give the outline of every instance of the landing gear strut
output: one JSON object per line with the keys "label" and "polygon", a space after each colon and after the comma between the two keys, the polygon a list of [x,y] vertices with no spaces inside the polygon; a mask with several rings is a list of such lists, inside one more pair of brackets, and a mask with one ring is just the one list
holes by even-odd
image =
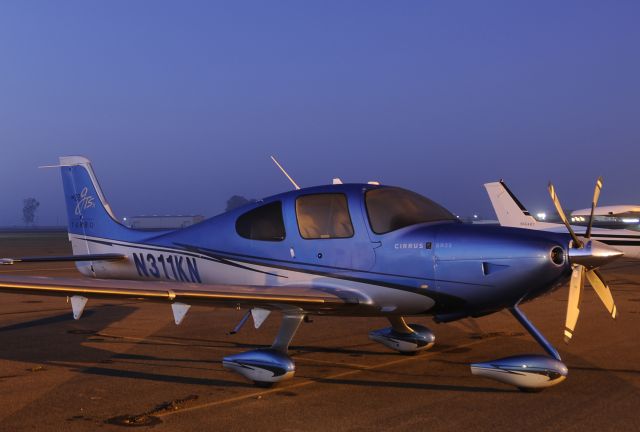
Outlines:
{"label": "landing gear strut", "polygon": [[305,315],[284,315],[282,321],[279,331],[274,342],[270,348],[262,348],[228,356],[223,358],[223,367],[237,373],[254,382],[257,386],[264,387],[269,387],[275,383],[284,380],[292,378],[295,373],[295,364],[291,358],[287,355],[289,345]]}

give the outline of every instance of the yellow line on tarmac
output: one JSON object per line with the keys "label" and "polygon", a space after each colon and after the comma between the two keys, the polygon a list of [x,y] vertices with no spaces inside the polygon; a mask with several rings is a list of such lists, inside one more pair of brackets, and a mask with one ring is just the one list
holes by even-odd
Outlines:
{"label": "yellow line on tarmac", "polygon": [[[149,344],[158,343],[165,345],[180,346],[202,348],[215,351],[232,352],[243,352],[243,349],[230,347],[229,346],[221,347],[205,345],[196,345],[189,343],[184,343],[172,341],[161,337],[157,338],[148,338],[128,336],[121,336],[103,332],[98,332],[93,336],[105,337],[113,339],[119,339],[130,342],[149,343]],[[328,361],[304,357],[303,353],[292,357],[297,361],[304,361],[313,363],[328,364],[336,366],[346,366],[358,368],[365,368],[365,365],[350,363],[341,363],[333,361]],[[90,338],[87,342],[91,342]]]}
{"label": "yellow line on tarmac", "polygon": [[52,312],[67,311],[71,313],[71,311],[70,307],[66,307],[62,308],[52,308],[46,309],[30,310],[18,311],[8,312],[4,312],[0,313],[0,316],[18,315],[27,314],[34,314],[39,313]]}
{"label": "yellow line on tarmac", "polygon": [[[306,380],[289,386],[250,393],[248,394],[194,406],[187,407],[174,411],[169,411],[165,413],[157,414],[156,417],[166,417],[172,415],[225,404],[266,395],[298,388],[323,381],[335,379],[364,372],[408,362],[415,360],[422,360],[443,353],[441,352],[427,352],[426,354],[414,356],[406,357],[375,365],[360,368],[356,370],[347,371],[328,376],[310,380]],[[457,346],[456,348],[464,348],[484,342],[492,338],[479,340],[466,344]]]}
{"label": "yellow line on tarmac", "polygon": [[349,363],[342,363],[333,361],[329,361],[316,359],[303,357],[302,355],[298,356],[291,356],[296,362],[301,361],[305,361],[313,363],[328,364],[336,366],[347,366],[355,368],[365,368],[369,366],[359,364]]}
{"label": "yellow line on tarmac", "polygon": [[[132,342],[140,342],[157,343],[161,343],[166,345],[181,346],[191,346],[193,345],[171,341],[163,340],[165,339],[150,338],[127,336],[114,335],[109,333],[103,332],[97,332],[93,336],[105,337],[118,340],[119,339]],[[90,338],[88,341],[91,342]]]}

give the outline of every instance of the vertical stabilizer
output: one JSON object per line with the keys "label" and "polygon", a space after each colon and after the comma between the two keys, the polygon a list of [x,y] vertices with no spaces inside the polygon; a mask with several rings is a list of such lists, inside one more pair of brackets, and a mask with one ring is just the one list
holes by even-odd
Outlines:
{"label": "vertical stabilizer", "polygon": [[531,228],[538,228],[539,222],[534,219],[522,204],[508,188],[502,179],[501,181],[484,184],[495,212],[498,218],[500,225],[508,227]]}
{"label": "vertical stabilizer", "polygon": [[[141,237],[141,233],[137,232],[126,227],[117,220],[110,207],[99,184],[89,160],[80,156],[68,156],[59,158],[68,219],[68,230],[70,237],[94,237],[128,241],[134,241]],[[90,252],[86,249],[83,253]]]}
{"label": "vertical stabilizer", "polygon": [[[124,242],[139,242],[149,238],[151,233],[128,228],[118,221],[109,205],[99,184],[90,162],[87,158],[79,156],[59,157],[59,167],[61,171],[66,208],[68,219],[68,233],[74,255],[122,253],[121,247],[116,245],[111,241]],[[98,271],[104,271],[104,262],[84,261],[78,261],[76,266],[80,272],[88,276],[96,276]]]}

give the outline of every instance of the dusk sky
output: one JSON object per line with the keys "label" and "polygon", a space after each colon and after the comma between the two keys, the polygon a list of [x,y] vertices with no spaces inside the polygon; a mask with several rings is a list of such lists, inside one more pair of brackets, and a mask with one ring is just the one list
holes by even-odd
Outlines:
{"label": "dusk sky", "polygon": [[268,157],[273,153],[302,187],[323,184],[338,176],[346,182],[377,181],[409,188],[434,199],[461,216],[476,213],[493,218],[490,202],[481,184],[503,178],[531,211],[552,208],[545,186],[552,179],[566,208],[588,207],[596,177],[604,176],[601,204],[640,204],[639,170],[640,158],[640,1],[288,1],[15,1],[0,2],[0,225],[21,224],[22,199],[33,196],[41,202],[37,222],[43,225],[66,223],[60,175],[54,170],[37,169],[39,165],[55,164],[59,155],[79,154],[89,157],[117,216],[148,214],[218,214],[231,194],[260,198],[292,188]]}

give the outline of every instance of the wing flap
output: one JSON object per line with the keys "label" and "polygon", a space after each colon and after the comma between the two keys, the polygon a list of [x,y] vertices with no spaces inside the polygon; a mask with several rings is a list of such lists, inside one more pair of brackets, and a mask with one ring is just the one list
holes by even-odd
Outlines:
{"label": "wing flap", "polygon": [[87,254],[85,255],[59,256],[22,257],[20,258],[0,258],[0,265],[12,265],[18,263],[27,263],[50,262],[70,262],[93,261],[110,261],[123,260],[127,258],[126,255],[120,254]]}
{"label": "wing flap", "polygon": [[89,297],[120,299],[143,299],[160,302],[171,302],[214,304],[232,307],[245,307],[257,305],[267,306],[282,305],[298,306],[308,310],[334,309],[360,304],[358,297],[352,293],[332,293],[315,290],[309,287],[297,286],[258,286],[197,284],[141,281],[93,279],[59,278],[28,276],[10,276],[0,275],[0,291],[10,293],[71,296],[78,295]]}

